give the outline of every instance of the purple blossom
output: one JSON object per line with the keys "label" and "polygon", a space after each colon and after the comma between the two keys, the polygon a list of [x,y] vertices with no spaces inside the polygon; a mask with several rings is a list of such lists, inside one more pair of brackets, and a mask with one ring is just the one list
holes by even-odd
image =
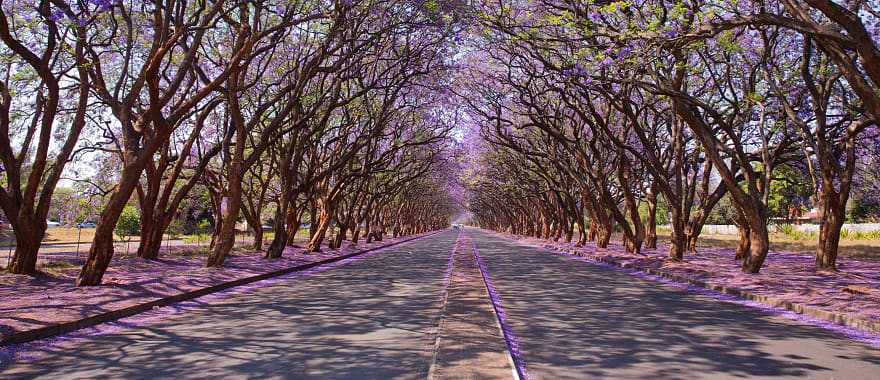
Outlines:
{"label": "purple blossom", "polygon": [[93,4],[98,6],[100,11],[105,11],[109,10],[112,6],[112,2],[109,0],[89,0],[89,2]]}
{"label": "purple blossom", "polygon": [[56,10],[49,16],[49,20],[53,21],[57,21],[62,19],[65,16],[63,11],[61,10]]}

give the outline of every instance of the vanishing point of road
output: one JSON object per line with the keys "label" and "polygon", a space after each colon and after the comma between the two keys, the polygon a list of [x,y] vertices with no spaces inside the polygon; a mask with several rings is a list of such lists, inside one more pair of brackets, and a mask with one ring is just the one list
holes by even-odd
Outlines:
{"label": "vanishing point of road", "polygon": [[311,378],[358,379],[490,378],[575,379],[732,379],[749,378],[880,379],[880,350],[830,331],[745,306],[724,302],[524,245],[475,229],[446,231],[372,253],[313,273],[276,278],[252,289],[194,301],[175,312],[152,311],[161,316],[142,323],[117,322],[107,331],[26,344],[18,354],[20,358],[0,370],[0,378],[125,378]]}

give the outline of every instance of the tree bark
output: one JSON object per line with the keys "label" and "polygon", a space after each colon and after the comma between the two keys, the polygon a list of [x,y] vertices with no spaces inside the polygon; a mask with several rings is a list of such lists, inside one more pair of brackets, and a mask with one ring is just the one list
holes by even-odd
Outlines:
{"label": "tree bark", "polygon": [[823,200],[820,201],[822,210],[822,217],[819,234],[819,242],[816,253],[816,269],[820,270],[837,271],[836,262],[838,256],[840,235],[844,221],[844,207],[838,203],[834,192],[830,190],[824,190],[822,196]]}
{"label": "tree bark", "polygon": [[647,215],[646,222],[645,247],[651,249],[657,249],[657,225],[656,221],[657,205],[657,189],[656,181],[652,183],[650,190],[646,193]]}
{"label": "tree bark", "polygon": [[45,235],[46,226],[45,221],[37,220],[35,221],[30,218],[18,218],[17,223],[13,228],[16,238],[16,247],[10,263],[7,265],[9,273],[16,274],[34,275],[37,273],[36,266],[40,247],[42,240]]}
{"label": "tree bark", "polygon": [[683,260],[683,256],[686,248],[686,239],[684,218],[681,211],[678,207],[670,207],[670,211],[672,218],[670,222],[671,228],[671,232],[670,245],[668,253],[668,258],[675,261],[679,261]]}
{"label": "tree bark", "polygon": [[236,158],[231,165],[228,186],[228,195],[225,210],[223,210],[222,220],[219,233],[217,235],[217,240],[206,261],[206,267],[222,267],[228,255],[233,249],[235,242],[235,226],[240,210],[242,202],[242,163],[239,151],[243,154],[244,139],[241,138],[236,147]]}
{"label": "tree bark", "polygon": [[170,218],[154,214],[147,220],[142,220],[140,240],[137,252],[138,257],[149,260],[154,260],[158,259],[164,234],[170,221]]}
{"label": "tree bark", "polygon": [[742,268],[743,272],[755,274],[758,273],[766,258],[769,248],[769,235],[766,227],[766,223],[757,222],[753,222],[749,224],[749,254],[745,257]]}
{"label": "tree bark", "polygon": [[95,286],[100,285],[103,276],[109,266],[114,252],[113,235],[116,224],[138,181],[143,167],[143,162],[139,163],[137,158],[129,156],[128,164],[124,167],[119,185],[104,208],[100,216],[88,257],[76,280],[76,286]]}
{"label": "tree bark", "polygon": [[[312,252],[320,252],[321,250],[320,246],[325,238],[327,230],[329,229],[331,222],[333,213],[328,204],[329,201],[322,199],[319,202],[320,213],[319,222],[316,229],[314,229],[312,237],[309,242],[308,246],[308,250]],[[314,222],[311,227],[315,227]]]}
{"label": "tree bark", "polygon": [[282,257],[283,252],[287,245],[287,241],[289,238],[288,233],[286,229],[275,229],[275,236],[266,252],[264,257],[268,259],[277,259]]}

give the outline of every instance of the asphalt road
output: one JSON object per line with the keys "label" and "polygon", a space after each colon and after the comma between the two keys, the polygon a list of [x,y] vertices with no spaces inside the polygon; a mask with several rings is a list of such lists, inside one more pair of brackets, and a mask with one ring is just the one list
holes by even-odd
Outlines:
{"label": "asphalt road", "polygon": [[880,379],[880,351],[832,332],[803,324],[759,310],[690,293],[531,247],[523,246],[481,231],[469,229],[468,233],[474,239],[496,289],[501,296],[509,328],[519,342],[520,356],[530,377],[536,379],[734,379],[792,378],[805,379]]}
{"label": "asphalt road", "polygon": [[[38,346],[22,353],[26,358],[0,370],[0,378],[278,378],[425,379],[431,365],[450,254],[458,232],[446,232],[387,249],[327,271],[302,277],[286,278],[244,294],[222,297],[148,323],[129,326],[113,332]],[[509,336],[519,343],[516,352],[531,379],[741,379],[745,378],[880,379],[880,351],[844,336],[755,309],[691,293],[515,243],[478,230],[468,229],[502,304]],[[481,304],[468,297],[459,297],[475,304]]]}
{"label": "asphalt road", "polygon": [[439,234],[383,250],[373,255],[324,272],[279,282],[252,292],[211,302],[192,310],[173,314],[158,322],[101,335],[67,341],[39,349],[37,360],[21,360],[0,372],[0,378],[45,378],[49,379],[100,378],[253,378],[422,379],[426,377],[431,363],[437,321],[440,311],[445,273],[457,231],[446,231]]}

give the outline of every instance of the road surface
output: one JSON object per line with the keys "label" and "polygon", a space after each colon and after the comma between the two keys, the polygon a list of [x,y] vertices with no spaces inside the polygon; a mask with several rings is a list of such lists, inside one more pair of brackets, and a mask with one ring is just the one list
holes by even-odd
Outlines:
{"label": "road surface", "polygon": [[827,330],[805,325],[755,309],[690,293],[539,249],[520,245],[486,232],[469,229],[496,289],[501,296],[509,327],[519,342],[521,357],[531,378],[538,379],[737,379],[787,378],[808,379],[880,379],[880,351]]}
{"label": "road surface", "polygon": [[393,247],[331,270],[274,284],[248,293],[211,302],[198,309],[173,314],[160,322],[103,335],[69,341],[44,349],[43,357],[34,361],[20,361],[0,373],[0,378],[44,378],[48,379],[99,378],[257,378],[424,379],[431,363],[435,327],[440,310],[445,272],[457,232],[449,230],[433,236]]}
{"label": "road surface", "polygon": [[[455,276],[447,298],[449,260],[458,232],[452,230],[381,251],[327,271],[303,277],[286,278],[247,293],[219,298],[152,322],[96,336],[67,340],[22,354],[29,356],[0,371],[0,378],[275,378],[418,379],[427,377],[433,360],[455,369],[455,362],[443,359],[473,360],[461,355],[474,349],[467,334],[443,333],[458,351],[436,357],[437,326],[460,326],[475,332],[484,331],[491,352],[499,352],[500,336],[485,313],[489,295],[479,290],[478,270],[460,256],[460,268],[470,270]],[[843,336],[754,309],[693,294],[527,246],[523,246],[482,231],[468,229],[464,232],[472,238],[501,303],[508,335],[519,346],[513,351],[531,379],[736,379],[749,378],[880,379],[880,351]],[[480,310],[480,318],[467,318],[466,303]],[[492,377],[510,378],[512,371],[498,371]],[[438,323],[444,309],[451,322]],[[446,378],[457,378],[455,373],[439,371]]]}

